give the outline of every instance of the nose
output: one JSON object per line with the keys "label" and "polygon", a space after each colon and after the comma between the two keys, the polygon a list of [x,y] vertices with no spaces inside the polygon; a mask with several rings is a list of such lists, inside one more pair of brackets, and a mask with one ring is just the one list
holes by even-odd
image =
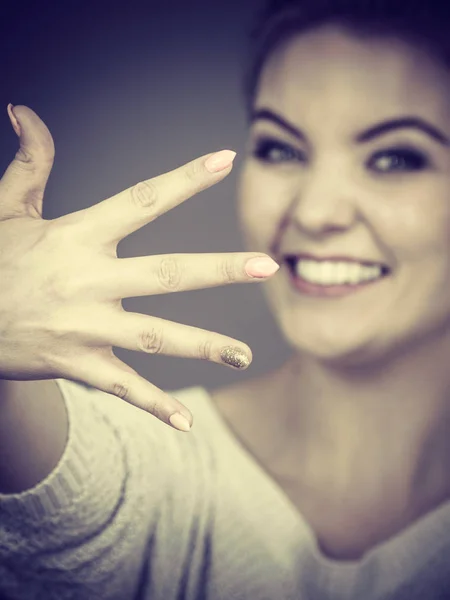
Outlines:
{"label": "nose", "polygon": [[349,183],[348,178],[336,172],[327,171],[310,172],[308,177],[301,182],[295,190],[294,196],[289,208],[290,219],[303,231],[315,235],[331,232],[343,231],[351,227],[357,217],[357,210],[355,198],[355,191]]}

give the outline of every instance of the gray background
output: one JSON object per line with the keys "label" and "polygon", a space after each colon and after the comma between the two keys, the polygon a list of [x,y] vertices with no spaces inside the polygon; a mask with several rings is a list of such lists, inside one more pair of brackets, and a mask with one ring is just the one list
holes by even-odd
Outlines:
{"label": "gray background", "polygon": [[[29,105],[45,120],[55,140],[56,157],[44,202],[44,218],[52,218],[87,207],[139,181],[166,172],[200,155],[227,147],[238,151],[233,172],[223,183],[203,192],[122,241],[119,246],[119,257],[172,253],[244,251],[237,223],[235,189],[247,129],[241,87],[247,32],[261,3],[257,0],[217,2],[205,1],[189,2],[175,1],[145,3],[83,2],[21,4],[19,13],[13,5],[2,16],[1,47],[3,82],[1,91],[0,150],[2,171],[16,152],[17,141],[6,113],[7,102]],[[253,365],[242,374],[223,366],[197,360],[159,356],[116,349],[117,355],[160,388],[173,389],[199,384],[211,388],[252,377],[280,364],[289,352],[264,299],[261,285],[238,285],[150,297],[125,299],[125,310],[144,313],[226,334],[249,344],[254,354]]]}

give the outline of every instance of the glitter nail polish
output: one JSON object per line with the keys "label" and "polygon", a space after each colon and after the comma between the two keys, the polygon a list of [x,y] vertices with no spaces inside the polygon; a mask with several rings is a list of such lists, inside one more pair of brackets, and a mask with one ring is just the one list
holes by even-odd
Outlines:
{"label": "glitter nail polish", "polygon": [[250,363],[249,359],[245,352],[238,347],[229,346],[222,348],[220,355],[223,362],[237,368],[242,369],[248,367]]}

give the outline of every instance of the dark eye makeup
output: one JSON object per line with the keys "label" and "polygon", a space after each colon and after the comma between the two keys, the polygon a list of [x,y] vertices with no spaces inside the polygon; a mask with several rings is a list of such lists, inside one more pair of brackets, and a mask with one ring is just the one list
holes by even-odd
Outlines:
{"label": "dark eye makeup", "polygon": [[[419,171],[429,166],[428,158],[421,152],[413,148],[405,146],[398,146],[375,152],[365,164],[371,170],[381,174],[385,174],[401,172],[410,172]],[[303,152],[286,143],[276,139],[264,136],[257,139],[254,143],[252,154],[256,159],[265,163],[274,164],[281,164],[296,161],[304,162],[306,158]]]}
{"label": "dark eye makeup", "polygon": [[381,173],[385,172],[402,171],[419,171],[430,165],[426,156],[422,153],[413,149],[405,147],[395,147],[385,150],[376,152],[371,159],[367,163],[370,168]]}
{"label": "dark eye makeup", "polygon": [[295,160],[301,160],[303,157],[303,153],[289,145],[269,137],[261,137],[256,140],[252,153],[255,158],[264,162],[271,163],[277,163]]}

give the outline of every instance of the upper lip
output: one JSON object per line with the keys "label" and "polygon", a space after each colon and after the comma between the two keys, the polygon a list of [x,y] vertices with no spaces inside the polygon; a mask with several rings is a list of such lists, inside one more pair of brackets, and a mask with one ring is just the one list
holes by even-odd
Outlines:
{"label": "upper lip", "polygon": [[283,258],[286,260],[308,259],[323,262],[327,261],[332,262],[349,262],[361,264],[371,266],[381,266],[386,269],[388,269],[387,265],[383,264],[381,261],[377,261],[368,259],[364,259],[353,257],[346,256],[342,255],[324,256],[319,256],[308,253],[302,252],[288,252],[283,254]]}

